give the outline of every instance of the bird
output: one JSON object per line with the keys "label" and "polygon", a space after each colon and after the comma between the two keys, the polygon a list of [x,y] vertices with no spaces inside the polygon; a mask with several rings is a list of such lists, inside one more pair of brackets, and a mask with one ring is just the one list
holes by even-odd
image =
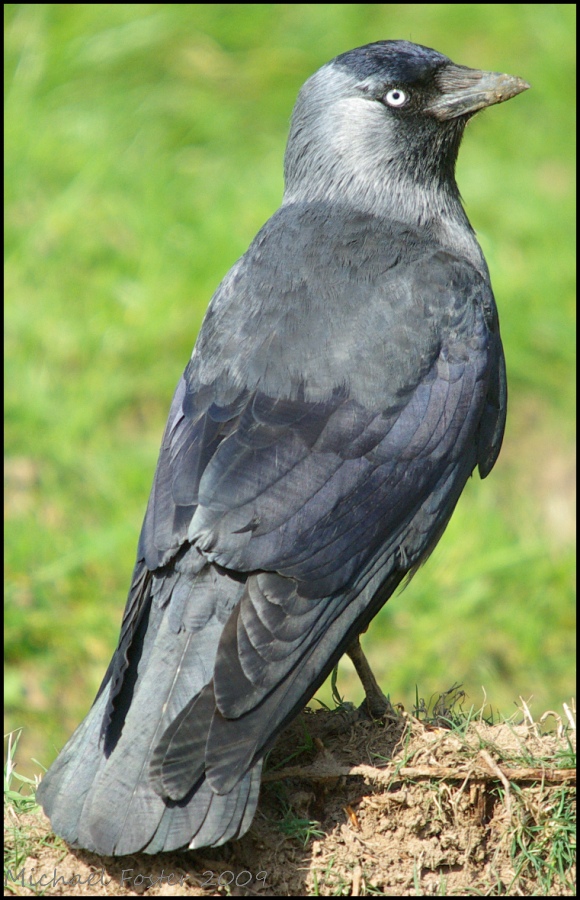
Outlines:
{"label": "bird", "polygon": [[357,639],[392,594],[429,556],[445,529],[467,481],[476,468],[485,479],[498,459],[506,420],[507,395],[505,361],[489,271],[459,194],[454,169],[466,124],[477,111],[512,98],[530,87],[522,78],[460,66],[438,51],[403,40],[383,40],[343,52],[315,72],[301,87],[292,116],[285,157],[283,201],[217,288],[172,402],[147,507],[117,646],[91,709],[40,783],[37,796],[55,832],[73,846],[107,856],[218,846],[243,835],[251,825],[258,801],[263,757],[347,651],[355,661],[373,710],[384,700]]}

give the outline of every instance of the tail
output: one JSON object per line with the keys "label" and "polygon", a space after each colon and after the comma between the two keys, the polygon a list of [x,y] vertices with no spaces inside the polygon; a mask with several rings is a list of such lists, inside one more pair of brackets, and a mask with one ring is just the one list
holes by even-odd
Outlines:
{"label": "tail", "polygon": [[[244,585],[214,570],[196,575],[165,571],[164,576],[152,576],[147,602],[140,605],[138,626],[132,629],[130,648],[118,668],[122,673],[120,688],[110,676],[84,721],[72,736],[38,788],[37,799],[49,817],[54,831],[72,845],[104,855],[121,855],[139,852],[156,853],[186,847],[217,846],[242,835],[250,826],[258,800],[262,764],[260,760],[245,773],[230,792],[217,794],[201,772],[186,795],[175,801],[163,795],[151,771],[152,756],[164,732],[176,716],[211,679],[217,646],[227,616],[238,600]],[[115,674],[115,658],[109,671]]]}

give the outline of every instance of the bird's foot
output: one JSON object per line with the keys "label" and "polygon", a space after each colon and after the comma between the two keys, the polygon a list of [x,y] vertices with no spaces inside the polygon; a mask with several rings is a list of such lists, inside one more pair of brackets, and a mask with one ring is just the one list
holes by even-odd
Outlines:
{"label": "bird's foot", "polygon": [[375,720],[386,718],[393,719],[397,718],[397,712],[387,697],[380,690],[377,692],[369,692],[359,707],[357,711],[362,714]]}

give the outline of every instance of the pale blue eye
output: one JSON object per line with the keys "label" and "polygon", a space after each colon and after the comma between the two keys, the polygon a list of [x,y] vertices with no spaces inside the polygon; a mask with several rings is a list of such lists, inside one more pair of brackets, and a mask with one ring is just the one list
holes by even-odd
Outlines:
{"label": "pale blue eye", "polygon": [[390,89],[385,96],[385,102],[392,107],[400,107],[404,105],[407,101],[408,97],[406,93],[400,89]]}

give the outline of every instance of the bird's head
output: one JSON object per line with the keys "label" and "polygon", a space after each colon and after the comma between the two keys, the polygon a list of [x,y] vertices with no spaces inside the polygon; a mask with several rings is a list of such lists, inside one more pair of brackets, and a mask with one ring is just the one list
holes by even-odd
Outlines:
{"label": "bird's head", "polygon": [[360,208],[378,212],[395,207],[401,211],[407,206],[419,214],[423,204],[460,204],[454,176],[455,163],[466,122],[480,109],[507,100],[530,86],[522,80],[508,75],[482,71],[454,64],[449,58],[434,50],[405,41],[380,41],[343,53],[318,70],[303,86],[295,106],[285,159],[285,203],[323,198],[355,204]]}

